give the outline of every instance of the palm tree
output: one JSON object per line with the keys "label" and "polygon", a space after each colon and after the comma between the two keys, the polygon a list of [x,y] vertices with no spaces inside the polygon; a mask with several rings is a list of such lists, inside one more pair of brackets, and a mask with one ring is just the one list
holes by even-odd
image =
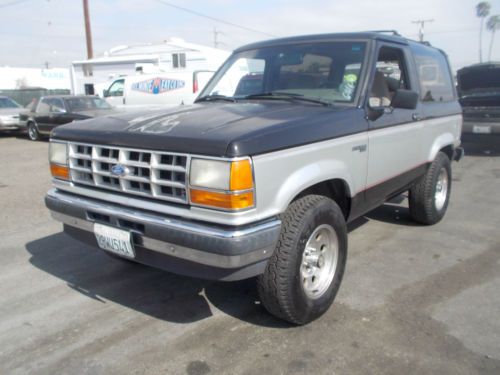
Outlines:
{"label": "palm tree", "polygon": [[491,61],[491,56],[494,38],[496,30],[500,29],[500,15],[492,15],[488,20],[486,26],[487,30],[492,32],[490,43],[488,56],[488,60]]}
{"label": "palm tree", "polygon": [[476,5],[476,14],[481,20],[480,30],[479,35],[479,57],[481,63],[482,61],[482,33],[483,29],[484,19],[489,15],[491,7],[490,3],[485,1],[486,2],[481,2]]}

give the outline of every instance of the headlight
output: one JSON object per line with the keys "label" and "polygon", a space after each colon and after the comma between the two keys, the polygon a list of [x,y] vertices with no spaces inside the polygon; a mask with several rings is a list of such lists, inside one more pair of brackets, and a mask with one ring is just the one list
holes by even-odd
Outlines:
{"label": "headlight", "polygon": [[50,163],[54,163],[63,165],[67,165],[67,144],[65,143],[54,142],[50,142],[49,147],[49,159]]}
{"label": "headlight", "polygon": [[60,179],[69,180],[68,156],[67,155],[67,144],[58,142],[50,142],[49,147],[49,159],[51,172],[53,177]]}
{"label": "headlight", "polygon": [[191,165],[190,184],[194,186],[223,190],[229,190],[230,170],[230,162],[202,159],[192,159]]}
{"label": "headlight", "polygon": [[253,172],[250,159],[245,159],[234,161],[226,161],[205,159],[193,158],[191,162],[190,175],[190,193],[191,203],[199,205],[224,209],[229,210],[238,210],[250,208],[254,206],[254,191]]}

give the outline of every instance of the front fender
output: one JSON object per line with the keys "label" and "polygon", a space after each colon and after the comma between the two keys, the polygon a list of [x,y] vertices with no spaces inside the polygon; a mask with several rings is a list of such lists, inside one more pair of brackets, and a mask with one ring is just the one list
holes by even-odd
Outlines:
{"label": "front fender", "polygon": [[276,200],[281,211],[284,211],[293,200],[296,197],[302,192],[311,187],[319,183],[334,179],[339,179],[344,181],[348,188],[348,193],[350,197],[353,190],[353,183],[351,174],[345,164],[338,160],[321,160],[312,164],[306,165],[292,173],[283,183],[276,195]]}

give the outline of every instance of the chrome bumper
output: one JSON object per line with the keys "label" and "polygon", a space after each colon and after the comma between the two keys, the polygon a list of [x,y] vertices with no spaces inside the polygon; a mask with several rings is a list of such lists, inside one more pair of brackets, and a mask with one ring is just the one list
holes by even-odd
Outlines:
{"label": "chrome bumper", "polygon": [[[233,280],[251,277],[263,272],[268,259],[273,253],[281,228],[281,223],[277,218],[252,225],[240,227],[228,227],[194,222],[129,208],[67,193],[53,188],[47,194],[45,200],[47,206],[51,211],[53,218],[65,224],[65,231],[78,239],[95,244],[93,228],[95,222],[101,223],[131,231],[136,252],[136,261],[155,267],[166,269],[173,272],[210,279]],[[197,271],[195,265],[201,265]],[[159,256],[164,258],[157,262]],[[181,260],[180,264],[174,260]]]}

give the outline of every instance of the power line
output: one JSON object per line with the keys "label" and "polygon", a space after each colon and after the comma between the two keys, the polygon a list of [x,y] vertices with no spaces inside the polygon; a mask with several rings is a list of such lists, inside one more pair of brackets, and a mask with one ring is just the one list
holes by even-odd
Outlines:
{"label": "power line", "polygon": [[256,33],[272,37],[276,37],[276,35],[240,25],[227,21],[214,17],[201,13],[197,11],[176,5],[170,3],[162,0],[155,0],[158,2],[166,6],[172,7],[182,11],[215,21],[221,23],[228,25],[245,30]]}
{"label": "power line", "polygon": [[28,1],[30,0],[14,0],[16,1],[12,1],[0,4],[0,8],[4,8],[15,5]]}

